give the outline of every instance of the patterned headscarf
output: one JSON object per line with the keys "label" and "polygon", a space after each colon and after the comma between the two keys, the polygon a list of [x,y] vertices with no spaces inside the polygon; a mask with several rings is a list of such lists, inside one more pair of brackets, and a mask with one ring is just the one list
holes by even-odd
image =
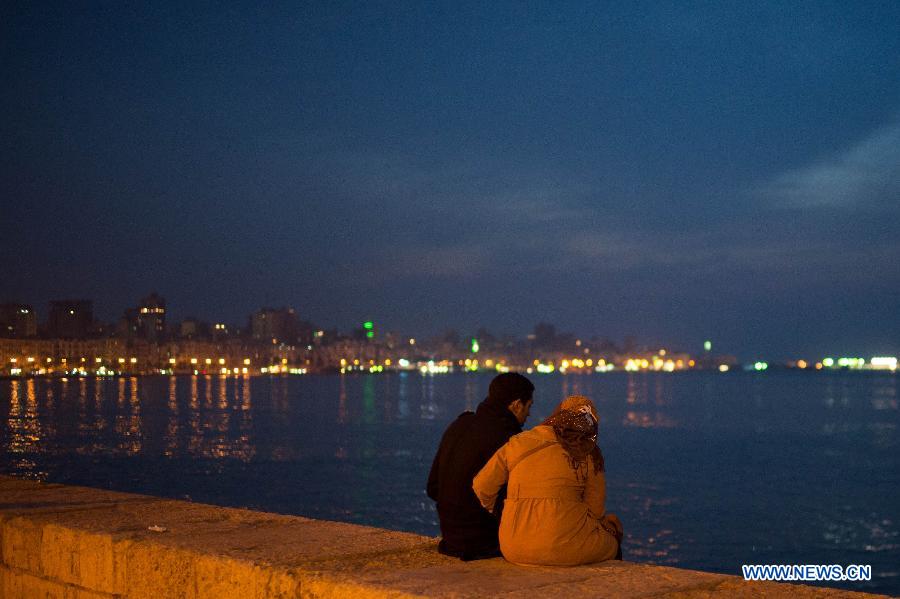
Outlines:
{"label": "patterned headscarf", "polygon": [[603,471],[604,467],[604,461],[601,451],[597,445],[598,423],[592,404],[588,399],[581,396],[573,396],[566,399],[542,424],[552,427],[559,442],[566,452],[573,468],[578,472],[582,466],[586,464],[589,455],[591,455],[595,473]]}

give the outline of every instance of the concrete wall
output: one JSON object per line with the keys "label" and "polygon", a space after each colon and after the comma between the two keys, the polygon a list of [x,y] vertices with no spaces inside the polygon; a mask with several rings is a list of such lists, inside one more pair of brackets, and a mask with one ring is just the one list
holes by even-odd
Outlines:
{"label": "concrete wall", "polygon": [[[118,597],[157,599],[179,598],[398,597],[475,596],[543,597],[576,596],[636,597],[641,596],[756,596],[811,597],[864,596],[826,589],[770,583],[749,583],[731,576],[623,562],[612,562],[575,568],[518,567],[500,559],[463,563],[437,554],[435,539],[381,529],[70,486],[43,484],[0,476],[0,596],[4,599],[30,598],[91,599]],[[151,525],[165,527],[166,532],[150,532]]]}

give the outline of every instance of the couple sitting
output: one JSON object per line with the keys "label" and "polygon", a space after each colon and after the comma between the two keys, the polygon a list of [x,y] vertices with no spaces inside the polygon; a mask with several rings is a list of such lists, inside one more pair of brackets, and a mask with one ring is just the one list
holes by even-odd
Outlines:
{"label": "couple sitting", "polygon": [[584,396],[571,396],[564,400],[547,420],[529,431],[521,432],[531,408],[534,386],[523,375],[510,373],[498,375],[490,384],[489,395],[474,412],[464,412],[449,426],[442,439],[428,478],[427,493],[436,502],[442,533],[439,552],[466,560],[503,556],[517,564],[571,566],[621,557],[622,526],[616,516],[605,512],[604,460],[596,443],[598,418],[594,404]]}

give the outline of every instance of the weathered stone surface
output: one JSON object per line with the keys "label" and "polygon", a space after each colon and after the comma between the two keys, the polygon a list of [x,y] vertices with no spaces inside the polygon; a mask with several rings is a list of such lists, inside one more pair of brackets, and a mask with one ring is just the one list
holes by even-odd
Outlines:
{"label": "weathered stone surface", "polygon": [[[642,597],[820,597],[865,596],[832,589],[772,583],[749,583],[733,576],[618,561],[574,568],[522,567],[498,559],[464,563],[437,554],[435,539],[381,529],[77,487],[41,484],[0,476],[0,588],[4,598],[32,597],[93,598],[114,596],[153,599],[178,598],[199,599],[325,597],[469,597],[494,596],[537,598],[567,596]],[[163,526],[166,532],[152,532],[149,526]]]}
{"label": "weathered stone surface", "polygon": [[0,521],[2,540],[2,553],[5,564],[28,571],[40,572],[40,550],[43,531],[43,526],[20,517],[15,518],[4,518]]}
{"label": "weathered stone surface", "polygon": [[4,598],[41,599],[113,599],[114,595],[84,589],[65,584],[48,580],[19,571],[10,569],[0,565],[0,597]]}

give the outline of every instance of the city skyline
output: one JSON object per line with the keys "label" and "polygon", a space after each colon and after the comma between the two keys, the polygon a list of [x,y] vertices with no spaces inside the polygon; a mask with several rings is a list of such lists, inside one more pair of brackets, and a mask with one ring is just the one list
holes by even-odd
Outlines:
{"label": "city skyline", "polygon": [[619,339],[602,334],[557,329],[555,324],[543,321],[523,326],[521,333],[488,330],[484,325],[470,330],[449,326],[436,333],[423,334],[409,329],[388,327],[381,321],[362,320],[345,327],[324,326],[304,318],[291,305],[261,306],[237,320],[198,317],[188,310],[182,310],[192,316],[172,317],[166,298],[153,291],[131,305],[122,307],[117,318],[101,318],[94,313],[94,299],[51,299],[44,315],[31,304],[20,302],[0,302],[0,339],[84,339],[114,338],[126,340],[136,339],[151,343],[184,340],[224,341],[228,339],[241,339],[304,346],[327,336],[327,343],[354,339],[361,341],[389,338],[402,345],[424,342],[431,350],[446,343],[460,348],[472,346],[475,355],[478,341],[505,344],[531,343],[536,348],[551,349],[561,354],[582,347],[605,348],[607,354],[654,353],[658,350],[692,353],[753,362],[760,358],[787,365],[806,364],[816,365],[816,360],[838,362],[832,356],[844,356],[843,360],[867,362],[862,356],[875,357],[887,355],[883,352],[864,350],[844,352],[827,350],[784,356],[758,353],[748,354],[721,347],[718,339],[713,353],[713,340],[708,335],[696,346],[665,342],[657,338],[638,338],[630,333]]}
{"label": "city skyline", "polygon": [[608,7],[573,2],[550,8],[505,3],[436,5],[400,2],[381,7],[336,3],[273,6],[239,3],[224,9],[165,3],[141,6],[20,5],[4,9],[0,184],[5,213],[0,221],[0,300],[28,302],[40,310],[53,298],[94,298],[96,315],[111,321],[151,288],[172,299],[172,315],[236,323],[261,306],[294,305],[307,320],[344,331],[372,318],[387,328],[434,336],[449,328],[524,336],[539,321],[582,334],[697,348],[707,337],[736,355],[898,355],[900,348],[900,78],[898,72],[900,6],[893,2],[687,6],[652,2]]}

